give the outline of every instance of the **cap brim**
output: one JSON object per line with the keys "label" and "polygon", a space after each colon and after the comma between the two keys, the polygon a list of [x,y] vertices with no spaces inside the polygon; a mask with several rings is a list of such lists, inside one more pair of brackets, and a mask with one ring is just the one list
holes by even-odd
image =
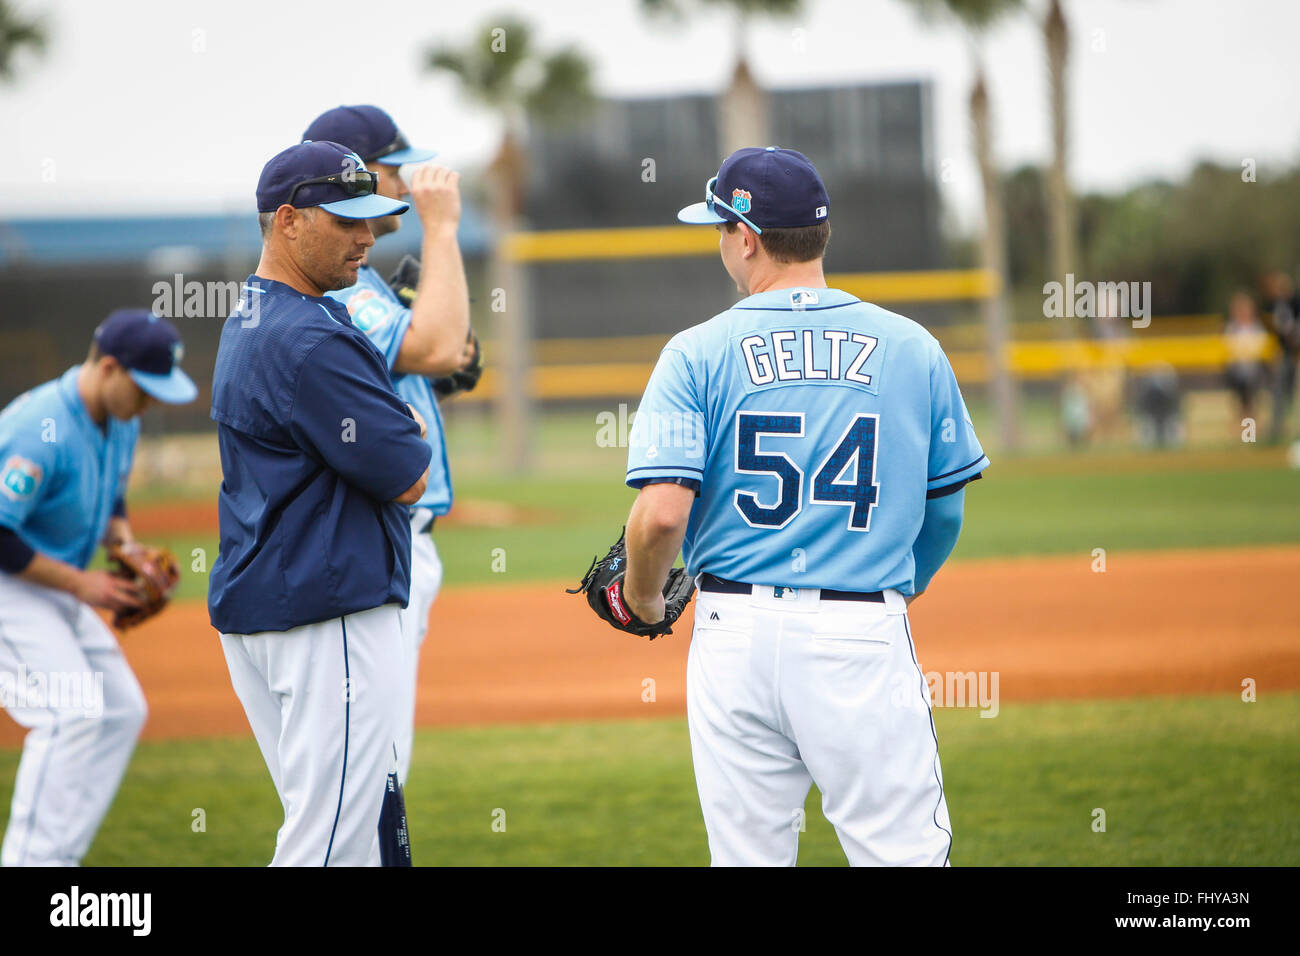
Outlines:
{"label": "cap brim", "polygon": [[166,404],[184,404],[192,401],[197,397],[198,389],[194,382],[178,367],[174,367],[169,374],[147,373],[135,370],[129,370],[130,376],[142,390]]}
{"label": "cap brim", "polygon": [[682,208],[678,213],[677,217],[679,221],[689,224],[716,224],[730,221],[711,210],[706,202],[702,201]]}
{"label": "cap brim", "polygon": [[378,164],[394,166],[398,166],[409,163],[421,163],[432,159],[439,154],[435,150],[421,149],[412,147],[387,154],[373,161]]}
{"label": "cap brim", "polygon": [[392,199],[376,194],[371,194],[323,204],[318,207],[340,217],[351,219],[368,219],[403,213],[410,208],[408,203]]}

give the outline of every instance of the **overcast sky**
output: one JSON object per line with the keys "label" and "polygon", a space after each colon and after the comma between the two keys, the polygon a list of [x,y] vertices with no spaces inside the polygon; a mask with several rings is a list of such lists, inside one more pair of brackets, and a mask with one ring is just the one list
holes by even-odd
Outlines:
{"label": "overcast sky", "polygon": [[[599,93],[621,96],[718,91],[728,80],[734,57],[733,20],[713,9],[678,25],[642,18],[637,0],[536,0],[529,4],[396,0],[300,3],[277,0],[15,0],[20,11],[45,15],[52,41],[44,58],[22,57],[18,82],[0,87],[0,121],[8,172],[0,181],[0,218],[250,209],[258,171],[269,157],[292,142],[319,111],[340,103],[377,103],[391,111],[414,143],[438,148],[447,163],[470,170],[490,156],[500,129],[492,117],[464,103],[451,78],[422,72],[420,55],[431,41],[460,42],[498,10],[520,10],[537,24],[545,44],[574,43],[593,60]],[[1074,129],[1071,173],[1077,189],[1114,188],[1154,176],[1178,176],[1200,157],[1236,165],[1254,158],[1262,175],[1300,160],[1300,87],[1296,51],[1300,36],[1300,3],[1295,0],[1066,0],[1074,44],[1070,76]],[[751,34],[752,64],[761,83],[781,87],[927,78],[934,84],[935,160],[949,159],[950,180],[941,184],[950,210],[964,224],[978,221],[979,191],[970,149],[966,102],[971,76],[969,47],[960,31],[947,22],[924,24],[899,0],[806,0],[804,15],[759,23]],[[999,155],[1004,165],[1043,161],[1048,155],[1049,125],[1043,44],[1037,23],[1021,16],[1004,22],[986,41]]]}

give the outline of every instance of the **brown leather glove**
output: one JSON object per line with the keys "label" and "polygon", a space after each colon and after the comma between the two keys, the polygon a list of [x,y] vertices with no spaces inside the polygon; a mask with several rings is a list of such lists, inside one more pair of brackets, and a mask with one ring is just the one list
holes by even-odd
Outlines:
{"label": "brown leather glove", "polygon": [[160,612],[168,603],[180,580],[180,572],[177,560],[170,550],[133,541],[125,543],[113,543],[108,547],[107,556],[113,575],[135,583],[143,601],[142,607],[115,612],[113,624],[118,630],[136,626]]}

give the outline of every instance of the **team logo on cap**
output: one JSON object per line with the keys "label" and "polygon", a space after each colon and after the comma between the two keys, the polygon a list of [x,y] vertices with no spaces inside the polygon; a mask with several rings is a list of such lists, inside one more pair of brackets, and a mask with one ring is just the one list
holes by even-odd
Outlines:
{"label": "team logo on cap", "polygon": [[732,194],[732,206],[735,211],[741,213],[749,213],[751,206],[752,194],[748,191],[738,188],[734,188]]}
{"label": "team logo on cap", "polygon": [[43,479],[43,469],[34,462],[15,455],[5,462],[3,472],[0,476],[0,492],[14,501],[31,498]]}
{"label": "team logo on cap", "polygon": [[172,355],[173,365],[178,365],[182,360],[184,353],[184,347],[182,343],[178,341],[172,345]]}

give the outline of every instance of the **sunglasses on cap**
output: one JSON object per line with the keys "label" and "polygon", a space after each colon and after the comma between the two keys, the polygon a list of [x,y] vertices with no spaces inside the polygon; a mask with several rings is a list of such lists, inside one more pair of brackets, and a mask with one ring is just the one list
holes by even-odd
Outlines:
{"label": "sunglasses on cap", "polygon": [[719,177],[714,176],[706,183],[706,197],[705,202],[709,211],[717,214],[714,208],[715,204],[720,205],[727,209],[749,227],[758,235],[762,235],[762,229],[756,225],[740,212],[734,208],[732,204],[725,201],[713,192]]}
{"label": "sunglasses on cap", "polygon": [[410,144],[404,134],[399,131],[396,137],[391,143],[380,150],[363,158],[366,163],[372,163],[386,156],[399,151],[410,149]]}
{"label": "sunglasses on cap", "polygon": [[287,200],[287,204],[293,205],[297,192],[304,187],[319,184],[329,184],[337,186],[351,198],[376,194],[378,183],[378,175],[368,170],[356,169],[337,174],[314,178],[295,184]]}

